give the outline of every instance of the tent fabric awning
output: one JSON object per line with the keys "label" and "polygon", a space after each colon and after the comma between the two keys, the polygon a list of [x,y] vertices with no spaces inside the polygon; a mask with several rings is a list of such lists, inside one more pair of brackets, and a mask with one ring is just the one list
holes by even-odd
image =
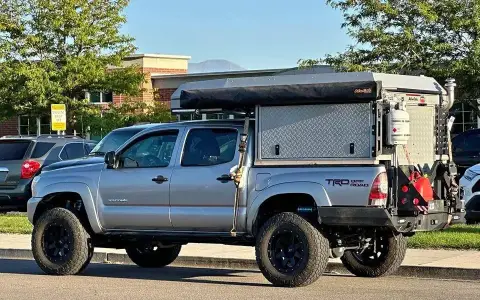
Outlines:
{"label": "tent fabric awning", "polygon": [[182,90],[179,98],[180,104],[180,108],[185,109],[247,109],[255,107],[257,105],[297,105],[327,103],[336,103],[367,102],[379,99],[379,90],[381,90],[376,82],[366,81],[368,82],[352,82],[330,83],[302,84],[240,87],[230,87],[211,89],[202,89]]}

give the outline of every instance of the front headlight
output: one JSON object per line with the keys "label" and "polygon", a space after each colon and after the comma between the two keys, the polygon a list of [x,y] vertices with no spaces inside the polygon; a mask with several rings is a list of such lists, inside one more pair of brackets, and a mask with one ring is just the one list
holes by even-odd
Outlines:
{"label": "front headlight", "polygon": [[32,196],[33,198],[36,194],[36,186],[40,179],[40,176],[35,176],[37,177],[34,177],[31,184]]}

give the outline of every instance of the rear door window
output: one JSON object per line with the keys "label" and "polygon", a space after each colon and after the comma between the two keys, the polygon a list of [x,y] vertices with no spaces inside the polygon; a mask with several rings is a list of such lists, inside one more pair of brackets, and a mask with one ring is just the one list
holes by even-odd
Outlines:
{"label": "rear door window", "polygon": [[86,153],[87,154],[89,154],[93,149],[96,145],[97,144],[91,143],[88,143],[84,144],[84,145]]}
{"label": "rear door window", "polygon": [[17,160],[22,160],[24,157],[30,145],[31,141],[26,141],[28,140],[23,141],[19,140],[21,141],[0,141],[0,161]]}
{"label": "rear door window", "polygon": [[85,150],[86,150],[84,144],[82,143],[70,143],[65,145],[61,153],[60,152],[60,157],[62,160],[75,159],[84,157],[87,154]]}
{"label": "rear door window", "polygon": [[44,156],[52,149],[55,144],[56,143],[41,142],[37,142],[35,146],[34,150],[31,156],[31,158],[40,158]]}
{"label": "rear door window", "polygon": [[185,143],[184,152],[182,162],[182,166],[209,166],[222,164],[230,162],[234,159],[237,141],[238,132],[234,129],[192,129],[189,133]]}

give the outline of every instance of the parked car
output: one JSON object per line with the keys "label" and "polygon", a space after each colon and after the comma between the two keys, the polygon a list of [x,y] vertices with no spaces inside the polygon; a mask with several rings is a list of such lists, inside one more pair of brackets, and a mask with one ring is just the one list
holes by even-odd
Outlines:
{"label": "parked car", "polygon": [[112,131],[108,134],[99,142],[95,146],[90,153],[86,157],[82,157],[74,160],[62,161],[51,164],[41,170],[44,171],[49,171],[62,168],[76,166],[100,163],[104,161],[104,156],[106,152],[114,151],[132,137],[143,130],[150,128],[159,124],[151,123],[153,124],[143,124],[120,128],[116,129]]}
{"label": "parked car", "polygon": [[78,137],[57,135],[43,135],[37,137],[11,136],[7,136],[0,138],[0,207],[2,210],[9,209],[25,209],[27,202],[31,195],[30,186],[33,177],[43,168],[55,162],[84,157],[89,154],[96,144],[96,142],[83,139]]}
{"label": "parked car", "polygon": [[480,222],[480,164],[476,164],[466,170],[464,174],[460,180],[461,193],[463,194],[463,198],[465,202],[465,211],[466,209],[465,219],[467,224],[474,224]]}
{"label": "parked car", "polygon": [[452,149],[453,159],[456,164],[459,175],[462,176],[468,168],[480,163],[480,129],[473,129],[464,132],[456,136],[452,140]]}
{"label": "parked car", "polygon": [[[449,109],[453,103],[453,86],[450,80],[448,95],[433,78],[369,73],[324,74],[230,79],[188,83],[180,87],[172,96],[172,111],[196,111],[203,114],[212,109],[238,110],[246,116],[245,120],[229,120],[182,122],[159,125],[140,132],[116,149],[105,154],[104,162],[43,172],[32,183],[33,196],[28,203],[28,217],[34,228],[32,235],[32,251],[37,264],[46,274],[69,275],[83,272],[92,258],[95,247],[124,249],[133,262],[142,267],[159,268],[173,263],[186,243],[215,243],[254,246],[258,265],[264,276],[275,285],[292,287],[310,285],[326,270],[329,256],[340,258],[347,269],[357,276],[378,277],[394,273],[404,260],[408,237],[420,231],[440,230],[448,227],[459,207],[457,185],[454,179],[455,166],[447,157],[437,158],[440,150],[435,147],[435,137],[444,140],[445,134],[435,121],[435,114],[440,108]],[[432,169],[428,178],[420,175],[428,169]],[[408,143],[411,157],[403,146]],[[255,109],[255,120],[249,119]]]}

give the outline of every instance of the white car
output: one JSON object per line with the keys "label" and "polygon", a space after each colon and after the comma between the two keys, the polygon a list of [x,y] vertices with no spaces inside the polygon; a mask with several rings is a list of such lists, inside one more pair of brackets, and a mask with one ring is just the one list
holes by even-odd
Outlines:
{"label": "white car", "polygon": [[461,177],[460,182],[460,186],[461,190],[462,198],[465,202],[466,213],[465,217],[467,224],[470,224],[480,222],[480,163],[467,169],[463,176]]}

